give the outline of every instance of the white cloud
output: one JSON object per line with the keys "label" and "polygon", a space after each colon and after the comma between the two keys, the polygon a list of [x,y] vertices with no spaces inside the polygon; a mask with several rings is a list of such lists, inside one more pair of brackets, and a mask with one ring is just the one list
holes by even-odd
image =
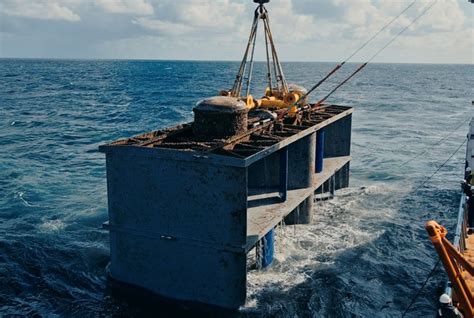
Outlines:
{"label": "white cloud", "polygon": [[149,3],[143,0],[96,0],[96,4],[101,7],[107,12],[112,13],[124,14],[137,15],[151,15],[155,12],[153,6]]}
{"label": "white cloud", "polygon": [[459,5],[459,2],[454,0],[438,0],[437,4],[431,9],[429,13],[420,21],[419,25],[425,26],[429,26],[436,30],[447,31],[459,31],[463,29],[463,25],[465,24],[466,18]]}
{"label": "white cloud", "polygon": [[[246,43],[256,4],[249,0],[28,0],[0,0],[1,9],[2,31],[10,35],[4,43],[22,43],[17,36],[57,37],[58,43],[62,43],[65,32],[75,32],[76,37],[80,37],[86,45],[79,47],[80,52],[97,52],[97,56],[104,57],[119,55],[124,58],[132,57],[200,59],[240,59]],[[282,60],[312,60],[335,61],[346,57],[408,5],[412,0],[273,0],[266,6],[269,12],[271,25],[276,45]],[[453,62],[471,62],[473,53],[472,18],[472,4],[456,0],[438,0],[436,5],[378,57],[377,61],[412,61],[413,57],[429,51],[438,52],[428,62],[442,61]],[[432,0],[417,0],[409,10],[351,61],[362,61],[367,59],[417,16]],[[69,24],[67,30],[54,30],[46,19],[78,21],[82,18],[83,23]],[[261,26],[255,55],[258,60],[265,57]],[[127,47],[127,43],[133,44],[136,49],[132,55],[130,48],[117,51]],[[20,20],[14,16],[33,17],[37,20]],[[149,43],[160,44],[160,50],[153,49]],[[11,44],[7,51],[9,56],[15,55]],[[454,56],[452,61],[447,60],[447,56]],[[61,47],[61,52],[69,49]]]}
{"label": "white cloud", "polygon": [[207,0],[189,0],[184,5],[183,1],[165,0],[154,2],[156,15],[153,17],[139,17],[132,20],[132,23],[136,24],[149,31],[153,31],[162,36],[174,36],[187,34],[197,36],[204,34],[214,36],[225,33],[230,34],[239,30],[245,11],[245,5],[240,3],[235,3],[228,0],[219,1]]}
{"label": "white cloud", "polygon": [[144,28],[152,31],[156,31],[161,34],[161,33],[173,36],[177,35],[181,35],[193,31],[193,28],[183,24],[165,21],[143,17],[140,17],[133,20],[132,19],[132,23],[136,24]]}
{"label": "white cloud", "polygon": [[81,20],[80,16],[64,5],[60,4],[60,1],[44,0],[31,1],[25,0],[3,0],[0,7],[1,12],[7,15],[46,20],[62,20],[76,22]]}
{"label": "white cloud", "polygon": [[166,21],[174,23],[183,24],[195,28],[196,32],[205,30],[214,33],[221,33],[225,31],[234,30],[239,27],[242,22],[242,18],[245,18],[244,14],[246,8],[245,4],[229,0],[222,0],[218,1],[212,0],[189,0],[185,1],[165,0],[155,0],[155,19],[162,21]]}
{"label": "white cloud", "polygon": [[[283,60],[338,60],[344,58],[406,7],[412,1],[356,0],[351,1],[339,0],[275,0],[266,6],[269,10],[272,29],[277,47]],[[244,3],[228,0],[216,1],[212,3],[208,0],[193,0],[183,1],[161,0],[155,3],[155,17],[133,19],[134,23],[160,37],[159,43],[166,44],[162,51],[173,51],[172,47],[182,49],[184,43],[193,48],[193,55],[187,58],[225,58],[224,53],[235,52],[227,58],[238,59],[245,45],[256,4],[249,2]],[[445,57],[454,52],[449,47],[460,48],[455,57],[466,56],[464,60],[469,58],[469,41],[468,45],[460,46],[457,42],[461,36],[449,36],[450,31],[465,35],[469,33],[463,25],[466,19],[456,0],[438,0],[438,4],[378,57],[382,62],[385,57],[393,58],[393,52],[399,51],[408,52],[416,47],[419,52],[423,46],[436,50]],[[399,19],[353,59],[362,61],[368,58],[417,16],[433,0],[419,0]],[[260,41],[256,56],[261,59],[264,55]],[[324,8],[329,14],[319,11],[318,8]]]}
{"label": "white cloud", "polygon": [[183,6],[180,4],[175,12],[178,12],[178,18],[182,21],[194,26],[199,27],[225,28],[234,27],[239,22],[239,18],[245,12],[245,5],[238,3],[231,2],[227,0],[217,2],[212,0],[191,0],[189,3]]}

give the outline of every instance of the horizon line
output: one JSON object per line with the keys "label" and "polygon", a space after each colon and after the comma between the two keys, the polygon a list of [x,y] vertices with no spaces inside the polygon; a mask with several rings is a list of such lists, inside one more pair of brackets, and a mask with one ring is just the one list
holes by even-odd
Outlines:
{"label": "horizon line", "polygon": [[[0,60],[60,60],[83,61],[147,61],[180,62],[241,62],[241,60],[235,60],[217,59],[213,60],[209,59],[171,59],[149,58],[93,58],[55,57],[0,57]],[[369,64],[416,64],[439,65],[474,65],[474,62],[468,63],[456,63],[446,62],[442,63],[436,62],[437,63],[429,62],[372,62]],[[341,61],[317,61],[301,60],[299,61],[290,60],[286,61],[280,61],[283,63],[332,63],[337,64]],[[365,61],[354,61],[349,63],[365,63]],[[256,60],[253,62],[267,62],[264,60]]]}

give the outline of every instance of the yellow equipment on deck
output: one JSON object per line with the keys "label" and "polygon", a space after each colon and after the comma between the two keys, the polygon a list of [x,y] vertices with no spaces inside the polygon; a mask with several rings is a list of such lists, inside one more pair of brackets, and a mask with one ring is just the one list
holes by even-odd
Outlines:
{"label": "yellow equipment on deck", "polygon": [[[248,42],[235,80],[232,89],[221,91],[219,95],[226,96],[235,97],[245,102],[249,109],[258,108],[263,108],[279,110],[286,109],[288,115],[293,116],[298,112],[298,106],[303,106],[306,102],[306,90],[300,86],[287,84],[277,53],[270,28],[268,12],[263,3],[269,3],[269,0],[255,0],[253,1],[260,4],[255,11]],[[261,19],[264,29],[266,56],[267,76],[267,87],[263,97],[256,99],[250,95],[250,87],[252,79],[253,63],[258,24]],[[246,85],[245,92],[242,92],[244,81]]]}

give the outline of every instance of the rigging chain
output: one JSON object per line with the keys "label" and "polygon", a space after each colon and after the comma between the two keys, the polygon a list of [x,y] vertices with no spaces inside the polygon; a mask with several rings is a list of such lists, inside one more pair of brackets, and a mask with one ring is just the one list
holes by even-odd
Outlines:
{"label": "rigging chain", "polygon": [[234,84],[231,90],[231,96],[237,97],[241,95],[240,94],[242,86],[242,82],[246,67],[247,62],[247,58],[252,40],[255,35],[256,28],[258,23],[259,15],[258,11],[260,7],[260,6],[255,10],[254,19],[252,25],[251,30],[245,52],[241,63],[239,69],[238,73],[234,82]]}
{"label": "rigging chain", "polygon": [[[267,75],[269,87],[272,90],[272,65],[278,91],[288,92],[288,88],[278,56],[269,24],[269,19],[268,12],[263,4],[260,4],[255,11],[254,17],[248,41],[234,84],[230,92],[230,95],[236,97],[240,97],[245,73],[248,62],[250,65],[247,72],[246,89],[246,95],[248,96],[250,92],[250,86],[252,78],[254,56],[258,24],[260,19],[263,19],[265,39],[267,62]],[[270,63],[270,55],[269,48],[271,51],[271,55],[272,63]],[[250,61],[247,61],[249,53],[250,51]]]}

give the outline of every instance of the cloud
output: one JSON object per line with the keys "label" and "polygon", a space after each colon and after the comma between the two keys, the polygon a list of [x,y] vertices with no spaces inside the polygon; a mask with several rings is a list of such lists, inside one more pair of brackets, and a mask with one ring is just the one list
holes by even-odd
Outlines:
{"label": "cloud", "polygon": [[[309,15],[313,17],[318,21],[323,20],[323,25],[330,23],[339,25],[339,31],[335,28],[330,36],[336,36],[343,26],[347,35],[364,38],[376,32],[411,3],[411,1],[356,0],[351,1],[339,0],[293,0],[294,12],[300,14]],[[410,30],[426,31],[428,27],[431,31],[436,30],[446,31],[461,30],[465,24],[466,18],[460,7],[459,2],[455,0],[438,0],[431,10],[416,23]],[[394,34],[407,25],[428,6],[434,2],[431,0],[418,0],[412,7],[390,26],[389,33]],[[318,27],[314,27],[314,33],[319,32]]]}
{"label": "cloud", "polygon": [[2,13],[7,14],[5,15],[45,20],[63,20],[73,22],[81,21],[81,17],[66,6],[60,4],[59,1],[39,0],[35,1],[21,0],[3,0],[0,7]]}
{"label": "cloud", "polygon": [[[2,37],[3,56],[22,56],[40,51],[42,57],[52,56],[104,58],[117,57],[123,58],[192,59],[240,59],[247,40],[256,4],[248,0],[37,0],[0,0],[0,18]],[[267,6],[276,46],[282,60],[315,61],[336,61],[346,57],[408,5],[412,0],[394,1],[376,0],[272,0]],[[427,55],[427,62],[471,62],[473,53],[472,3],[454,0],[438,0],[436,5],[378,57],[377,61],[410,62],[417,56],[430,51],[438,53]],[[363,61],[368,58],[415,18],[432,0],[417,0],[412,7],[351,61]],[[256,59],[263,59],[265,56],[261,26],[256,49]],[[58,21],[81,21],[81,23],[64,23],[58,28]],[[50,43],[47,48],[41,43]]]}
{"label": "cloud", "polygon": [[420,21],[419,25],[424,26],[429,26],[435,30],[446,31],[458,31],[462,30],[464,25],[466,22],[466,18],[459,5],[459,1],[447,0],[438,0],[438,2],[424,18]]}
{"label": "cloud", "polygon": [[244,15],[246,6],[240,3],[235,3],[228,0],[221,1],[207,0],[188,0],[184,6],[182,1],[166,0],[161,0],[154,3],[156,14],[152,17],[139,17],[132,19],[132,23],[141,27],[151,34],[174,37],[178,35],[182,36],[186,35],[190,37],[203,36],[208,37],[215,37],[221,34],[231,34],[239,31],[242,25],[242,21],[250,19]]}
{"label": "cloud", "polygon": [[152,19],[144,17],[140,17],[133,20],[132,19],[132,23],[136,24],[144,28],[152,31],[156,31],[160,34],[164,34],[170,36],[182,35],[183,34],[188,33],[194,30],[192,27],[183,24],[166,21],[162,21],[157,19]]}
{"label": "cloud", "polygon": [[105,10],[106,12],[119,14],[142,15],[151,15],[155,12],[153,6],[149,3],[143,0],[96,0],[96,4]]}
{"label": "cloud", "polygon": [[231,2],[227,0],[218,2],[211,0],[193,0],[184,6],[180,5],[176,6],[176,0],[172,2],[175,6],[173,11],[178,14],[175,16],[181,21],[196,27],[217,28],[222,28],[227,29],[236,26],[241,16],[245,11],[245,5],[238,3]]}

